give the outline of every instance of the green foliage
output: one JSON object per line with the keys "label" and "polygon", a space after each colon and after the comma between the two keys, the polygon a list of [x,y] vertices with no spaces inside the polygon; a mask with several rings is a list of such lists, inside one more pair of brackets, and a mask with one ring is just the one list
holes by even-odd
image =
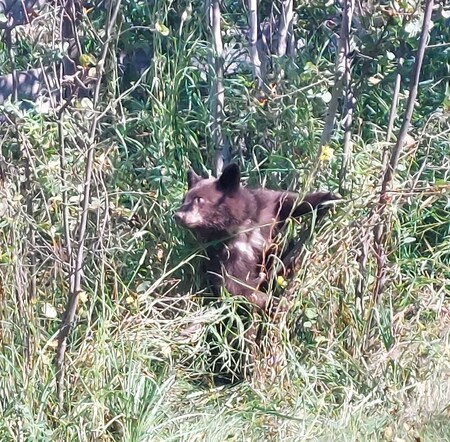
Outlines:
{"label": "green foliage", "polygon": [[[448,11],[436,8],[410,133],[415,139],[402,152],[387,220],[387,284],[381,300],[375,305],[372,298],[378,264],[373,256],[360,268],[361,249],[373,243],[365,235],[385,168],[386,129],[392,101],[398,56],[404,57],[399,108],[393,133],[398,134],[417,45],[421,8],[409,2],[373,5],[371,11],[354,18],[353,84],[356,101],[351,164],[346,183],[351,191],[342,207],[314,231],[302,252],[302,265],[291,286],[295,298],[287,319],[277,322],[250,312],[244,302],[228,297],[210,302],[200,266],[205,252],[191,236],[176,226],[171,217],[184,192],[188,165],[205,174],[212,169],[215,150],[211,130],[209,58],[213,55],[203,1],[123,1],[108,52],[96,110],[89,107],[90,99],[71,102],[62,114],[21,113],[16,105],[6,105],[16,124],[1,126],[0,197],[0,440],[97,440],[108,441],[183,440],[421,440],[438,441],[450,439],[448,374],[450,266],[449,175]],[[302,42],[293,60],[274,57],[270,80],[278,84],[263,96],[256,89],[248,60],[225,72],[225,118],[220,125],[248,184],[303,191],[306,186],[337,190],[343,139],[340,116],[331,143],[335,155],[320,162],[315,182],[310,182],[334,78],[339,12],[333,2],[296,2],[295,38]],[[95,149],[79,305],[66,350],[63,408],[57,403],[54,358],[58,329],[67,301],[70,281],[66,221],[76,250],[87,150]],[[18,71],[60,60],[67,49],[35,37],[36,28],[24,26],[16,36],[15,64]],[[247,5],[233,0],[222,2],[222,36],[226,50],[247,51]],[[82,14],[79,27],[84,53],[99,61],[108,14],[106,3],[98,2]],[[217,386],[214,370],[239,377],[246,370],[252,373],[236,386]],[[4,40],[0,43],[0,71],[10,73],[11,61]],[[280,2],[260,2],[260,18],[279,13]],[[255,352],[248,337],[255,323],[261,333],[261,352]],[[361,299],[356,299],[360,274],[365,284]],[[95,117],[100,118],[92,140],[89,131]],[[292,223],[288,232],[294,236],[299,229]]]}

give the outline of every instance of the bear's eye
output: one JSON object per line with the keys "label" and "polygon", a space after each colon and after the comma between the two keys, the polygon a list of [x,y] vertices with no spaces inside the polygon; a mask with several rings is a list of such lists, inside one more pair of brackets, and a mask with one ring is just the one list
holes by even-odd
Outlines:
{"label": "bear's eye", "polygon": [[200,197],[196,197],[194,200],[195,204],[202,205],[204,202],[204,198]]}

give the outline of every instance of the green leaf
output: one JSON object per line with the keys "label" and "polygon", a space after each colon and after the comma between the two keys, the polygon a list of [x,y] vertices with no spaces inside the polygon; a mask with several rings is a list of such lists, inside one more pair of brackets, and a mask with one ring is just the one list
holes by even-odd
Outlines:
{"label": "green leaf", "polygon": [[316,309],[314,308],[306,308],[304,313],[306,317],[310,320],[317,318],[318,314]]}

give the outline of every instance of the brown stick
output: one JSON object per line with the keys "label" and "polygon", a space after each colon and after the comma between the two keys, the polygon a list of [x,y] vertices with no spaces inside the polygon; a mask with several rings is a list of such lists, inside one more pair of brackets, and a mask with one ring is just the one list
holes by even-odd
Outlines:
{"label": "brown stick", "polygon": [[[81,286],[82,265],[84,258],[84,246],[86,237],[87,219],[90,200],[90,189],[94,155],[94,146],[95,136],[99,119],[102,114],[94,116],[90,130],[88,151],[85,164],[84,188],[83,195],[81,217],[78,226],[77,250],[74,264],[71,266],[74,270],[70,280],[70,287],[68,299],[59,330],[57,351],[56,358],[56,370],[57,394],[60,406],[62,408],[64,390],[63,386],[64,370],[64,360],[67,343],[67,337],[72,327],[78,302]],[[94,93],[93,106],[96,108],[98,101],[105,62],[120,6],[121,0],[111,3],[106,24],[106,34],[100,58],[97,67],[97,83]]]}
{"label": "brown stick", "polygon": [[350,165],[353,145],[352,140],[353,114],[355,103],[355,98],[353,92],[351,81],[351,68],[348,53],[345,62],[346,65],[345,70],[344,81],[346,101],[343,119],[344,134],[343,151],[342,162],[339,174],[339,193],[344,197],[346,192],[346,187],[345,187],[348,169]]}
{"label": "brown stick", "polygon": [[293,0],[281,0],[282,8],[280,16],[280,23],[278,33],[278,40],[277,55],[282,56],[286,55],[288,47],[288,43],[289,31],[292,26],[293,16]]}
{"label": "brown stick", "polygon": [[373,294],[374,304],[378,303],[385,284],[386,274],[386,253],[384,245],[384,239],[387,232],[387,228],[383,222],[382,218],[388,203],[387,192],[391,186],[405,140],[409,129],[415,102],[417,95],[419,79],[430,28],[430,24],[434,1],[432,0],[427,0],[425,7],[424,17],[421,34],[411,80],[409,91],[409,95],[402,125],[395,145],[392,152],[389,163],[385,172],[381,187],[381,193],[376,215],[378,222],[374,228],[374,244],[377,266],[376,282]]}
{"label": "brown stick", "polygon": [[336,60],[335,75],[335,80],[332,92],[332,98],[330,102],[320,142],[321,146],[328,144],[331,138],[334,127],[335,117],[337,112],[339,100],[342,94],[346,72],[349,69],[348,58],[350,46],[350,42],[349,38],[354,7],[354,0],[343,0],[343,14],[340,33],[338,49],[338,55]]}
{"label": "brown stick", "polygon": [[258,32],[259,24],[258,17],[257,0],[248,0],[248,20],[250,29],[249,32],[249,48],[250,58],[252,62],[253,72],[254,79],[256,79],[258,84],[258,88],[262,88],[264,81],[261,70],[261,62],[260,58],[257,44],[258,38]]}

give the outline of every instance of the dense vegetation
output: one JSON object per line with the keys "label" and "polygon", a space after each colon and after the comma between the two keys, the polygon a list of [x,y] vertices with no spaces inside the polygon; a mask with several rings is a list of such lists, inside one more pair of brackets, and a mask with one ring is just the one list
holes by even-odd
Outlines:
{"label": "dense vegetation", "polygon": [[[0,247],[0,439],[38,441],[137,440],[337,440],[438,441],[450,439],[450,295],[449,153],[450,149],[450,8],[435,3],[408,137],[397,144],[413,82],[426,6],[412,1],[372,3],[295,2],[287,49],[279,51],[281,17],[289,2],[118,0],[83,5],[77,0],[39,2],[28,11],[28,19],[16,23],[11,11],[0,11],[0,70],[18,80],[17,73],[47,67],[45,88],[59,90],[41,108],[41,100],[27,95],[22,83],[11,81],[11,95],[6,97],[7,75],[1,77]],[[264,333],[253,368],[239,383],[217,385],[214,372],[234,373],[244,362],[242,301],[224,295],[220,302],[203,303],[205,289],[199,267],[203,254],[201,246],[171,220],[186,188],[186,170],[190,164],[200,173],[215,172],[230,158],[239,163],[248,184],[303,192],[318,188],[341,192],[345,201],[313,231],[301,250],[301,266],[293,281],[275,287],[278,294],[289,291],[294,299],[288,313],[278,320],[254,314]],[[251,3],[258,3],[258,49],[264,72],[258,73],[249,50]],[[221,58],[208,17],[220,3],[220,34],[225,53]],[[346,74],[340,79],[339,52],[345,45]],[[343,24],[350,7],[354,10],[347,36]],[[329,108],[338,105],[328,138]],[[393,163],[392,180],[382,187]],[[69,57],[73,41],[78,49]],[[300,229],[292,223],[289,234]]]}

